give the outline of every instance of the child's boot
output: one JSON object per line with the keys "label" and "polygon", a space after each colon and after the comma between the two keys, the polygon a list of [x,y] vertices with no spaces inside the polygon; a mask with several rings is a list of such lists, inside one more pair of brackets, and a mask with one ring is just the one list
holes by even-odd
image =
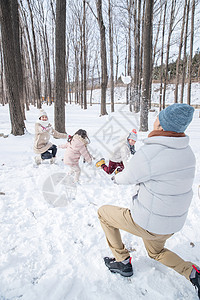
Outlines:
{"label": "child's boot", "polygon": [[42,161],[41,156],[36,156],[35,159],[35,163],[38,165],[42,163]]}
{"label": "child's boot", "polygon": [[105,159],[103,158],[97,162],[96,165],[97,169],[99,167],[103,167],[101,166],[105,164]]}
{"label": "child's boot", "polygon": [[119,173],[121,170],[121,168],[119,167],[117,167],[114,172],[115,175]]}

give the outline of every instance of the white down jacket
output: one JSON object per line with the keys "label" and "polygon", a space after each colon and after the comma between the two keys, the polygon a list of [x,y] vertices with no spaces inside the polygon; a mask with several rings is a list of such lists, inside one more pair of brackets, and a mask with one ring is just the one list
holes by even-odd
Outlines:
{"label": "white down jacket", "polygon": [[124,171],[118,174],[115,179],[118,184],[138,184],[138,193],[133,197],[131,207],[131,214],[134,221],[144,229],[157,234],[170,234],[179,231],[183,226],[186,219],[189,207],[193,196],[192,187],[195,171],[195,157],[189,145],[189,136],[177,137],[156,136],[144,139],[144,146],[141,147],[130,160],[128,165]]}

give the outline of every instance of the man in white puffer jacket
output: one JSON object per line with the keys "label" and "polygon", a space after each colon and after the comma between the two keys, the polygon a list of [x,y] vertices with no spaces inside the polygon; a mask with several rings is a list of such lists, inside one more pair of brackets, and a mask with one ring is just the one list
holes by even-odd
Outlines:
{"label": "man in white puffer jacket", "polygon": [[131,276],[133,272],[129,253],[122,242],[119,229],[122,229],[142,238],[149,256],[167,266],[172,268],[192,282],[198,290],[198,295],[200,298],[200,273],[199,268],[192,263],[185,261],[177,255],[164,247],[166,240],[183,227],[193,195],[192,187],[195,171],[195,157],[189,145],[189,137],[183,133],[192,120],[194,109],[190,106],[186,104],[173,104],[160,112],[154,124],[154,129],[144,141],[144,146],[139,149],[129,162],[128,166],[120,173],[115,178],[115,183],[120,184],[136,184],[137,188],[137,193],[133,197],[130,209],[107,205],[102,206],[98,212],[100,221],[107,238],[108,244],[115,258],[104,257],[104,261],[109,270],[127,277]]}

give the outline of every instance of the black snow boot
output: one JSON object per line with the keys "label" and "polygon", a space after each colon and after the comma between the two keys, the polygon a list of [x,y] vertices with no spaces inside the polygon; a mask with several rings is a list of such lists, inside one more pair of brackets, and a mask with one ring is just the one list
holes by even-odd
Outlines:
{"label": "black snow boot", "polygon": [[115,259],[115,258],[104,257],[104,260],[105,264],[111,272],[115,273],[119,273],[121,275],[125,277],[129,277],[133,275],[133,270],[131,262],[131,258],[129,257],[123,261],[121,262],[117,262]]}
{"label": "black snow boot", "polygon": [[199,270],[193,265],[194,270],[193,268],[192,272],[190,276],[190,279],[191,283],[195,286],[196,290],[197,290],[199,299],[200,299],[200,270]]}

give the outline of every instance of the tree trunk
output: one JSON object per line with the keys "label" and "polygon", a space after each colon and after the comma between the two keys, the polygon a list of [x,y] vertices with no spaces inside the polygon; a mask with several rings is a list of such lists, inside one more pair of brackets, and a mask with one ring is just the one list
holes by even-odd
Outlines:
{"label": "tree trunk", "polygon": [[[131,76],[131,68],[132,70],[131,63],[132,65],[131,60],[131,32],[132,14],[132,7],[133,5],[132,0],[129,0],[128,7],[128,58],[127,75],[130,76]],[[129,108],[132,113],[132,105],[133,103],[131,101],[131,82],[128,86],[127,84],[127,94],[126,96],[129,103]]]}
{"label": "tree trunk", "polygon": [[66,103],[69,103],[70,86],[69,79],[69,40],[67,37],[66,53],[66,81],[65,79],[66,85]]}
{"label": "tree trunk", "polygon": [[1,46],[2,41],[0,41],[0,56],[1,66],[0,77],[1,79],[0,86],[1,84],[0,89],[1,93],[0,95],[1,99],[0,102],[4,107],[5,103],[5,99],[4,101],[5,96],[4,85],[4,72],[3,59],[2,44]]}
{"label": "tree trunk", "polygon": [[186,20],[185,29],[184,42],[184,46],[183,61],[182,78],[181,89],[181,93],[180,102],[183,103],[184,90],[185,78],[186,74],[187,58],[187,44],[188,28],[189,17],[190,5],[190,0],[188,0],[187,9]]}
{"label": "tree trunk", "polygon": [[195,0],[193,0],[192,4],[192,8],[191,23],[191,32],[190,49],[189,65],[188,72],[188,82],[187,99],[187,104],[190,105],[191,101],[191,87],[192,71],[192,62],[193,48],[194,32],[194,23],[195,7]]}
{"label": "tree trunk", "polygon": [[[35,85],[36,79],[34,78],[36,78],[34,62],[34,56],[31,41],[28,25],[27,20],[27,14],[23,6],[23,4],[22,0],[20,0],[20,3],[21,13],[23,16],[24,25],[26,32],[26,37],[25,34],[24,33],[25,51],[25,55],[26,59],[28,62],[31,80],[31,84],[30,81],[29,83],[28,76],[25,84],[27,85],[26,90],[29,91],[31,90],[32,97],[31,101],[34,106],[37,100],[36,91],[36,83]],[[26,74],[27,75],[26,65],[24,65],[24,71]],[[30,52],[30,56],[29,54]]]}
{"label": "tree trunk", "polygon": [[96,0],[97,13],[98,17],[98,23],[100,31],[100,36],[101,48],[100,46],[101,52],[101,115],[107,115],[106,106],[106,95],[108,79],[107,72],[107,59],[106,46],[105,27],[103,20],[102,9],[102,0]]}
{"label": "tree trunk", "polygon": [[83,0],[83,89],[84,93],[83,98],[83,104],[84,109],[87,109],[87,71],[87,57],[86,40],[86,0]]}
{"label": "tree trunk", "polygon": [[65,131],[65,76],[66,72],[65,67],[65,63],[66,41],[66,0],[57,0],[56,3],[56,78],[55,93],[56,97],[55,102],[54,119],[55,125],[55,129],[60,132],[64,133]]}
{"label": "tree trunk", "polygon": [[[140,98],[139,102],[141,100],[141,96],[142,92],[141,93],[142,85],[142,78],[143,62],[143,57],[144,35],[144,27],[145,11],[146,0],[144,0],[143,5],[142,22],[142,33],[140,49],[140,55],[139,64],[140,68],[139,73],[139,100]],[[141,107],[141,102],[140,105]]]}
{"label": "tree trunk", "polygon": [[150,73],[152,61],[151,57],[152,41],[152,26],[153,12],[153,8],[154,0],[148,0],[150,1],[146,1],[145,15],[144,34],[144,56],[143,77],[142,98],[141,108],[140,119],[140,130],[143,131],[148,131],[148,114],[149,96],[150,82],[150,78],[151,74]]}
{"label": "tree trunk", "polygon": [[174,102],[177,103],[178,103],[178,90],[180,70],[180,66],[181,54],[183,42],[183,37],[185,25],[185,19],[187,3],[187,0],[185,0],[184,10],[183,15],[182,26],[180,40],[179,48],[179,52],[176,65],[176,78],[175,93],[175,97]]}
{"label": "tree trunk", "polygon": [[40,78],[39,74],[38,59],[37,48],[35,32],[35,28],[33,19],[33,15],[29,0],[27,0],[27,2],[30,14],[31,22],[32,35],[33,41],[33,46],[34,54],[33,59],[34,57],[33,64],[34,71],[35,79],[34,77],[35,83],[35,89],[37,104],[37,108],[41,108],[41,91]]}
{"label": "tree trunk", "polygon": [[119,62],[119,49],[118,42],[118,38],[116,30],[115,31],[115,40],[116,38],[115,45],[116,59],[116,64],[115,79],[116,84],[118,80],[118,76]]}
{"label": "tree trunk", "polygon": [[25,118],[23,91],[23,73],[21,57],[20,37],[19,32],[19,19],[18,4],[17,0],[13,0],[9,3],[11,3],[11,10],[12,22],[13,30],[14,44],[15,58],[17,74],[18,82],[19,93],[21,108],[24,120]]}
{"label": "tree trunk", "polygon": [[23,26],[23,44],[22,59],[23,73],[24,79],[23,77],[24,87],[24,97],[26,106],[26,110],[29,110],[29,103],[32,103],[30,104],[35,105],[34,101],[35,97],[35,94],[33,86],[34,86],[33,75],[33,70],[31,66],[31,59],[30,54],[28,48],[28,43],[25,31]]}
{"label": "tree trunk", "polygon": [[52,54],[53,70],[53,83],[52,96],[54,103],[55,101],[55,85],[56,71],[55,54],[55,22],[56,20],[55,13],[52,0],[51,0],[50,5],[51,3],[52,20],[51,18],[52,27],[51,25],[52,29],[52,34],[51,32],[52,37],[52,41],[51,42],[53,46],[52,49]]}
{"label": "tree trunk", "polygon": [[[133,90],[133,94],[134,110],[136,113],[139,112],[140,108],[139,89],[139,72],[140,68],[139,67],[140,47],[140,28],[141,8],[141,0],[137,0],[139,1],[135,1],[134,8],[134,52],[134,75]],[[137,5],[138,2],[138,7]],[[137,14],[138,11],[138,16]]]}
{"label": "tree trunk", "polygon": [[162,87],[163,81],[163,62],[164,48],[164,44],[165,28],[166,13],[167,5],[167,0],[165,2],[165,3],[163,19],[163,23],[162,38],[161,55],[161,59],[160,76],[160,89],[159,106],[159,111],[163,110],[162,109],[162,99],[163,85]]}
{"label": "tree trunk", "polygon": [[81,76],[80,86],[81,88],[79,92],[81,103],[80,101],[81,107],[82,109],[83,107],[83,88],[84,90],[83,78],[84,74],[83,76],[84,71],[83,68],[84,70],[83,55],[83,41],[82,26],[81,20],[79,18],[80,28],[80,58]]}
{"label": "tree trunk", "polygon": [[110,87],[111,93],[111,112],[114,112],[114,74],[113,57],[113,29],[112,12],[111,1],[109,0],[108,14],[109,18],[109,35],[110,53],[110,77],[111,89]]}
{"label": "tree trunk", "polygon": [[163,97],[163,110],[165,107],[165,101],[166,89],[168,77],[168,69],[169,59],[170,43],[173,29],[174,19],[174,15],[176,3],[176,0],[172,0],[171,9],[170,23],[169,27],[169,31],[167,47],[166,59],[165,70],[164,84]]}
{"label": "tree trunk", "polygon": [[92,69],[92,80],[91,84],[90,99],[90,106],[92,106],[92,97],[94,85],[94,76],[95,66],[98,59],[97,56],[98,58],[98,54],[96,49],[96,57],[95,57]]}
{"label": "tree trunk", "polygon": [[[162,11],[163,5],[161,2],[160,13],[160,18],[159,20],[158,27],[156,35],[155,43],[153,49],[153,56],[152,63],[152,67],[154,66],[156,54],[158,41],[159,37],[160,29],[161,25],[160,27],[161,24],[162,16],[163,9]],[[159,1],[162,2],[162,0]]]}
{"label": "tree trunk", "polygon": [[75,75],[75,84],[74,82],[75,86],[75,104],[79,104],[78,103],[80,104],[79,97],[79,64],[78,53],[78,49],[76,45],[75,47],[75,71],[74,69]]}
{"label": "tree trunk", "polygon": [[1,31],[3,48],[4,62],[6,82],[9,94],[9,104],[11,124],[12,128],[11,133],[14,135],[24,135],[25,126],[21,108],[19,88],[18,83],[18,79],[16,61],[16,56],[14,43],[15,41],[12,23],[11,0],[0,0]]}
{"label": "tree trunk", "polygon": [[[127,76],[128,70],[128,42],[126,37],[126,48],[125,61],[125,65],[124,72],[125,76]],[[129,93],[129,85],[127,85],[126,88],[126,105],[130,104],[129,103],[129,98],[130,100]]]}
{"label": "tree trunk", "polygon": [[49,98],[49,103],[51,106],[52,102],[52,93],[51,78],[51,74],[50,59],[48,37],[46,25],[45,24],[44,39],[45,50],[46,58],[45,56],[46,61],[47,79],[47,95]]}

